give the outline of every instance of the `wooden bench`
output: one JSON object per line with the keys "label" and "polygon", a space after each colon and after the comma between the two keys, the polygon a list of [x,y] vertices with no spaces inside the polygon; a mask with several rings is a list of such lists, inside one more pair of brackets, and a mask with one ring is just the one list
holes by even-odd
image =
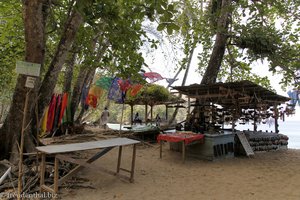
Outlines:
{"label": "wooden bench", "polygon": [[[121,177],[127,179],[131,182],[135,181],[134,180],[135,159],[136,155],[136,144],[140,143],[139,141],[131,139],[125,138],[115,138],[111,139],[97,141],[78,143],[55,145],[40,146],[36,147],[37,151],[41,154],[40,173],[40,193],[44,190],[54,194],[54,197],[58,191],[58,187],[65,181],[71,177],[76,173],[85,167],[104,172]],[[103,168],[103,167],[91,165],[91,163],[98,159],[115,147],[119,147],[117,166],[116,172]],[[45,185],[45,167],[46,155],[51,155],[55,157],[54,166],[54,185],[50,186]],[[122,168],[121,167],[122,147],[128,145],[133,145],[133,151],[132,155],[131,168],[130,170]],[[102,149],[87,160],[83,160],[75,159],[65,154],[78,151],[88,150],[92,150],[94,149]],[[59,178],[59,160],[62,160],[76,164],[78,165],[73,168],[70,172],[63,177]],[[127,172],[131,175],[129,176],[125,176],[119,173],[121,170]]]}

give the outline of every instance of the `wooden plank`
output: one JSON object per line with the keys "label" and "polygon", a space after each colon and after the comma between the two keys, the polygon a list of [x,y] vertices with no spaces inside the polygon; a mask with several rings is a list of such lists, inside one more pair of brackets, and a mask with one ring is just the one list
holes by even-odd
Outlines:
{"label": "wooden plank", "polygon": [[114,147],[119,146],[130,145],[140,143],[140,141],[135,140],[127,138],[115,138],[111,139],[97,141],[78,143],[69,144],[57,145],[52,145],[42,146],[36,147],[37,150],[48,154],[53,154],[71,152],[75,151],[88,150],[102,148]]}
{"label": "wooden plank", "polygon": [[134,174],[135,166],[136,152],[136,144],[134,144],[133,147],[132,161],[131,168],[130,182],[133,182],[134,180]]}
{"label": "wooden plank", "polygon": [[131,171],[127,169],[123,168],[121,168],[119,169],[125,172],[131,173]]}
{"label": "wooden plank", "polygon": [[51,187],[45,185],[41,185],[41,190],[44,190],[49,192],[55,194],[54,188],[53,190]]}
{"label": "wooden plank", "polygon": [[54,167],[54,192],[56,195],[58,191],[58,187],[59,171],[59,160],[56,156],[55,158]]}
{"label": "wooden plank", "polygon": [[117,168],[117,173],[119,173],[120,169],[121,162],[122,152],[122,146],[120,146],[119,149],[118,157]]}
{"label": "wooden plank", "polygon": [[43,152],[41,156],[40,172],[40,193],[42,189],[42,185],[43,186],[45,182],[45,162],[46,156]]}
{"label": "wooden plank", "polygon": [[5,180],[8,175],[9,177],[9,175],[11,172],[12,167],[9,167],[5,173],[4,173],[0,179],[0,186],[4,180]]}
{"label": "wooden plank", "polygon": [[247,155],[247,156],[251,156],[254,155],[253,149],[251,147],[244,133],[242,131],[241,133],[237,133],[237,135]]}
{"label": "wooden plank", "polygon": [[[79,165],[78,165],[67,174],[58,181],[58,185],[60,185],[65,181],[71,177],[83,168],[85,166]],[[112,147],[108,147],[97,153],[86,161],[86,163],[91,163],[93,162],[104,155],[112,149],[114,148]]]}

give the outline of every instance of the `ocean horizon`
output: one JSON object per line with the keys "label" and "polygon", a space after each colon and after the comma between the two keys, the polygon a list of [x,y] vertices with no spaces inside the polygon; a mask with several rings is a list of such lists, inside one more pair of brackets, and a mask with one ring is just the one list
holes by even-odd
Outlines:
{"label": "ocean horizon", "polygon": [[[289,137],[288,144],[288,148],[291,149],[300,149],[300,121],[291,120],[289,121],[283,121],[279,120],[278,124],[279,124],[278,130],[279,128],[279,133],[282,134],[286,135]],[[268,132],[272,131],[275,132],[275,128],[274,123],[270,124],[258,124],[257,129],[257,130],[261,130],[264,131],[268,130]],[[247,130],[248,128],[251,130],[253,130],[253,125],[247,124],[245,125],[239,125],[238,124],[237,129],[242,130]]]}
{"label": "ocean horizon", "polygon": [[[291,149],[300,149],[300,121],[293,120],[289,120],[283,121],[279,120],[279,125],[278,130],[279,128],[279,133],[282,134],[286,135],[289,137],[288,144],[288,148]],[[257,129],[258,131],[262,131],[275,132],[275,128],[274,123],[264,124],[263,125],[262,123],[257,125]],[[253,130],[253,126],[251,123],[247,124],[241,124],[237,123],[236,129],[239,130]],[[108,126],[113,129],[119,130],[121,124],[117,124],[109,123]],[[122,130],[129,130],[123,127],[122,127]],[[228,129],[231,126],[227,126]]]}

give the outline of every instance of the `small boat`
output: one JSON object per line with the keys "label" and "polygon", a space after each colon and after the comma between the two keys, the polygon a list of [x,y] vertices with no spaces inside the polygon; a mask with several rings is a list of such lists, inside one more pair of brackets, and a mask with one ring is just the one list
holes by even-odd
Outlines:
{"label": "small boat", "polygon": [[160,128],[155,125],[149,124],[145,124],[147,125],[135,125],[131,126],[131,129],[130,130],[137,134],[141,133],[144,134],[159,134],[160,130]]}

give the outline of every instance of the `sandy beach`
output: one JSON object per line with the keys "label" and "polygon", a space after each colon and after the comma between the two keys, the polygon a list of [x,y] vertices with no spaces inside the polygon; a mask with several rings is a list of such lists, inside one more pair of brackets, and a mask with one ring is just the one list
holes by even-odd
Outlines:
{"label": "sandy beach", "polygon": [[[90,185],[95,189],[78,188],[80,189],[72,189],[64,188],[60,189],[60,195],[62,199],[79,200],[88,199],[93,200],[108,200],[112,199],[129,200],[183,200],[181,199],[194,200],[204,199],[215,200],[229,199],[231,200],[252,199],[293,200],[300,200],[300,150],[295,150],[291,149],[268,152],[257,152],[253,158],[239,157],[211,162],[188,157],[185,163],[182,163],[180,152],[169,151],[169,143],[163,144],[163,159],[159,158],[159,144],[147,145],[139,145],[137,151],[135,177],[134,183],[130,183],[117,177],[107,174],[87,169],[82,170],[77,176],[88,180]],[[105,167],[112,170],[116,170],[117,157],[118,149],[114,149],[93,164]],[[124,148],[122,161],[123,167],[130,167],[132,148],[128,146]]]}

